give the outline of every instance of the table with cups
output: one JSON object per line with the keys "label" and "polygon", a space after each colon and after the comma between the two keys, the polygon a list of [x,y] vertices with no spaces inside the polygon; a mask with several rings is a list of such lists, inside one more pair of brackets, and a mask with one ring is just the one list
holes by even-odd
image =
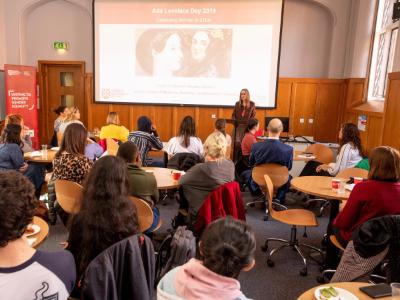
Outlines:
{"label": "table with cups", "polygon": [[39,163],[44,163],[46,164],[51,163],[54,159],[55,155],[59,149],[58,147],[54,147],[50,149],[47,149],[47,145],[42,145],[42,146],[41,150],[37,151],[30,152],[24,153],[24,160]]}
{"label": "table with cups", "polygon": [[151,173],[155,176],[157,184],[157,189],[162,190],[177,188],[179,187],[179,178],[185,173],[182,171],[180,171],[172,169],[155,167],[143,167],[143,168],[146,172]]}

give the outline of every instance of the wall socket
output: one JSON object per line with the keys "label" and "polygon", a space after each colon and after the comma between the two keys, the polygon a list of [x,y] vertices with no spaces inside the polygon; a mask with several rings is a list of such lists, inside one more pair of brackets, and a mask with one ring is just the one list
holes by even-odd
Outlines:
{"label": "wall socket", "polygon": [[304,118],[300,118],[299,122],[303,124],[304,122]]}
{"label": "wall socket", "polygon": [[214,119],[216,119],[216,114],[211,114],[211,118]]}

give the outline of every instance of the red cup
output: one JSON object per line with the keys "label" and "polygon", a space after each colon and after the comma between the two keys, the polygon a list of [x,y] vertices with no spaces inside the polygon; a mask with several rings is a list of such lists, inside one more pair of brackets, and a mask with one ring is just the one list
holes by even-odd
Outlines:
{"label": "red cup", "polygon": [[363,178],[359,177],[354,177],[354,184],[357,184],[363,181]]}
{"label": "red cup", "polygon": [[340,179],[332,179],[332,191],[337,192],[339,189],[341,181]]}
{"label": "red cup", "polygon": [[174,180],[179,180],[182,174],[180,171],[173,171],[172,174]]}

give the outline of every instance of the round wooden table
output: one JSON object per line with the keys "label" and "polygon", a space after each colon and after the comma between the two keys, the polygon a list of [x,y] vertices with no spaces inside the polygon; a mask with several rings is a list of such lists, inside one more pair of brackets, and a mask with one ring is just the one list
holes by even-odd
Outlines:
{"label": "round wooden table", "polygon": [[[353,294],[361,300],[373,299],[359,290],[360,287],[373,285],[372,284],[359,282],[342,282],[338,283],[329,283],[315,287],[312,288],[305,292],[297,298],[299,299],[297,300],[315,300],[314,293],[317,288],[324,286],[329,287],[329,286],[334,287],[345,289]],[[395,299],[395,297],[388,296],[388,297],[379,298],[379,299],[386,300],[391,299]]]}
{"label": "round wooden table", "polygon": [[156,179],[157,183],[157,188],[163,190],[167,189],[171,189],[179,187],[179,185],[178,180],[174,180],[172,174],[172,172],[177,170],[175,170],[166,168],[152,167],[143,167],[142,169],[153,173]]}
{"label": "round wooden table", "polygon": [[[24,154],[24,158],[27,162],[28,161],[39,163],[52,163],[52,162],[54,159],[55,155],[57,152],[58,151],[51,150],[47,150],[47,156],[43,156],[42,151],[29,152],[25,153]],[[38,156],[32,156],[32,153],[39,153],[42,155]]]}
{"label": "round wooden table", "polygon": [[40,227],[40,231],[37,233],[26,238],[36,238],[36,239],[31,246],[31,247],[36,248],[46,239],[49,233],[49,228],[48,224],[44,220],[39,217],[34,216],[33,219],[32,223]]}
{"label": "round wooden table", "polygon": [[347,189],[344,194],[340,194],[336,192],[332,191],[331,185],[333,177],[323,176],[304,176],[300,177],[296,177],[291,180],[291,186],[297,190],[303,192],[307,194],[312,195],[331,200],[348,200],[350,193]]}

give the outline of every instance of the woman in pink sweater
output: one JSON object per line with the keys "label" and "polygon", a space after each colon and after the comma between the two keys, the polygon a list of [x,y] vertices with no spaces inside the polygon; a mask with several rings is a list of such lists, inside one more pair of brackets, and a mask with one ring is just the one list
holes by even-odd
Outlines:
{"label": "woman in pink sweater", "polygon": [[400,214],[400,156],[399,151],[393,148],[384,146],[373,148],[369,161],[371,168],[368,175],[368,180],[357,184],[354,188],[345,206],[334,221],[333,227],[335,235],[340,243],[345,246],[351,238],[353,231],[360,225],[373,218],[389,215]]}
{"label": "woman in pink sweater", "polygon": [[161,280],[158,285],[157,292],[157,299],[170,299],[204,300],[208,299],[229,300],[243,300],[247,299],[241,291],[239,281],[236,279],[241,271],[248,271],[252,269],[255,263],[254,256],[256,244],[254,234],[249,225],[241,221],[232,219],[232,217],[226,217],[215,221],[210,224],[204,232],[200,241],[199,247],[202,260],[191,259],[189,262],[168,272]]}

